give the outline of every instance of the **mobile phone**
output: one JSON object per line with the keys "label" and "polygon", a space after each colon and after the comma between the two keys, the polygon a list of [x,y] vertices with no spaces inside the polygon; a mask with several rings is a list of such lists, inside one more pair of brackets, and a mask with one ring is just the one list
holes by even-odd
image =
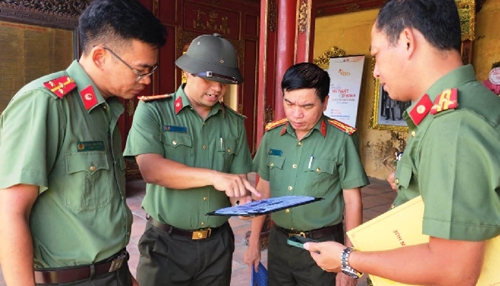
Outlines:
{"label": "mobile phone", "polygon": [[301,236],[292,236],[287,239],[287,244],[289,244],[289,245],[304,249],[303,244],[307,242],[316,242],[315,240]]}

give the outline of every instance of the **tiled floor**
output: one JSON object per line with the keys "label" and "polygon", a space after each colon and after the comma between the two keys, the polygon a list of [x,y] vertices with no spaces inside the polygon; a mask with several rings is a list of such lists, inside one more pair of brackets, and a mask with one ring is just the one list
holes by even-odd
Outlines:
{"label": "tiled floor", "polygon": [[[145,212],[141,207],[141,203],[145,193],[145,183],[142,181],[132,181],[127,184],[127,194],[128,192],[127,202],[133,213],[134,217],[134,221],[132,227],[132,234],[130,242],[127,248],[130,253],[129,265],[133,274],[135,275],[135,270],[138,262],[139,254],[137,250],[137,244],[142,234],[146,224]],[[250,285],[250,269],[244,264],[243,259],[246,248],[245,241],[245,235],[250,229],[251,222],[246,220],[240,220],[236,218],[230,218],[230,224],[233,229],[235,236],[235,251],[233,257],[233,273],[231,282],[231,286],[246,286]],[[364,210],[364,221],[369,220],[388,210],[395,196],[395,192],[391,190],[387,182],[375,179],[371,179],[371,184],[362,189],[362,193]],[[267,264],[267,249],[262,252],[262,260],[265,265]],[[360,279],[358,286],[366,286],[366,275]],[[5,286],[1,272],[0,273],[0,286]]]}

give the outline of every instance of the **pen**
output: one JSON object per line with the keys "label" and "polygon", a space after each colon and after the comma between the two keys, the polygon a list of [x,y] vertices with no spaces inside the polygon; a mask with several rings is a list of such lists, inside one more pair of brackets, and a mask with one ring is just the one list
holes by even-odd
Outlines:
{"label": "pen", "polygon": [[309,162],[308,168],[310,169],[311,168],[312,162],[314,158],[315,157],[311,155]]}
{"label": "pen", "polygon": [[221,149],[225,148],[223,146],[223,139],[221,136],[220,139]]}

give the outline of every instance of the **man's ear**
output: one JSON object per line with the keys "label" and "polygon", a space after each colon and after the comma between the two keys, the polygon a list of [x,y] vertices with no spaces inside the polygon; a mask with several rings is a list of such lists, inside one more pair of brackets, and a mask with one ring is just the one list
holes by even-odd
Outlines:
{"label": "man's ear", "polygon": [[91,51],[91,55],[92,61],[98,69],[102,70],[104,67],[106,63],[106,59],[105,54],[106,56],[106,50],[101,46],[94,46]]}
{"label": "man's ear", "polygon": [[404,46],[408,55],[409,56],[410,56],[415,52],[416,46],[416,39],[415,30],[410,28],[405,28],[401,33],[400,38],[401,36],[400,40]]}

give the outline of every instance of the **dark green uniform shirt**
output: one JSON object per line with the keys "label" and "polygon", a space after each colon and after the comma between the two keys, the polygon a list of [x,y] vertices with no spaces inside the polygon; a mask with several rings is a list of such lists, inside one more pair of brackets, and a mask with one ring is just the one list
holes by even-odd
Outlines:
{"label": "dark green uniform shirt", "polygon": [[369,183],[361,162],[358,151],[357,133],[350,135],[327,122],[329,117],[323,116],[309,133],[302,140],[298,141],[293,128],[290,124],[277,127],[266,132],[261,142],[254,160],[254,168],[259,176],[270,183],[271,197],[291,195],[304,195],[324,198],[324,200],[274,213],[270,217],[280,227],[302,231],[307,231],[343,222],[344,202],[341,190],[362,187]]}
{"label": "dark green uniform shirt", "polygon": [[[135,113],[132,127],[128,136],[126,147],[124,152],[125,156],[134,156],[151,153],[161,155],[165,158],[193,167],[206,168],[226,173],[239,174],[245,174],[251,171],[252,163],[244,126],[244,117],[219,103],[214,106],[204,121],[192,107],[181,86],[178,91],[168,98],[145,102],[140,102]],[[227,221],[228,217],[214,216],[207,216],[206,213],[231,205],[225,192],[218,191],[212,186],[208,186],[186,190],[178,190],[151,184],[147,184],[143,207],[149,215],[158,220],[182,229],[192,230],[209,227],[218,227]]]}
{"label": "dark green uniform shirt", "polygon": [[[423,232],[428,235],[446,239],[477,241],[489,239],[500,234],[500,98],[492,93],[476,80],[472,66],[468,65],[454,70],[437,81],[420,100],[413,103],[404,116],[409,128],[410,135],[406,149],[397,165],[396,180],[399,192],[394,205],[401,204],[421,194],[425,205]],[[445,89],[458,88],[458,108],[441,111],[435,114],[428,113],[433,104],[442,105],[436,100]]]}
{"label": "dark green uniform shirt", "polygon": [[[128,244],[132,219],[131,213],[126,204],[125,193],[124,161],[122,156],[120,131],[117,127],[117,120],[123,112],[123,106],[117,98],[110,98],[106,102],[78,62],[74,61],[66,71],[45,76],[30,83],[21,89],[13,98],[1,116],[0,135],[0,189],[6,188],[19,184],[39,185],[39,195],[31,211],[30,226],[33,239],[35,268],[61,267],[88,264],[105,259],[122,249]],[[42,84],[58,78],[64,75],[73,77],[77,88],[60,98]],[[84,101],[87,101],[89,109],[85,108]]]}

